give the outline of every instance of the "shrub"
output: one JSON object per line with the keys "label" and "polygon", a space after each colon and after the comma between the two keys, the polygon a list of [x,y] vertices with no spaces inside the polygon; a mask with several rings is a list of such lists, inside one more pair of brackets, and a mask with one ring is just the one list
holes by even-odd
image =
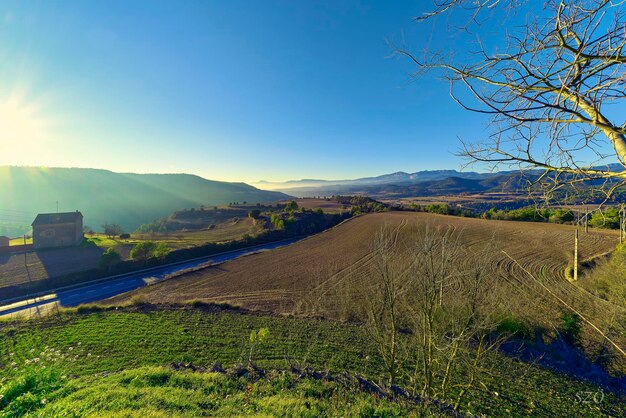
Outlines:
{"label": "shrub", "polygon": [[131,235],[128,233],[122,233],[124,234],[120,234],[119,237],[121,239],[130,239]]}
{"label": "shrub", "polygon": [[98,265],[100,269],[105,269],[110,270],[111,267],[118,263],[122,261],[121,255],[117,252],[116,252],[114,248],[108,248],[100,257]]}
{"label": "shrub", "polygon": [[599,210],[593,213],[589,221],[589,226],[593,227],[615,229],[619,229],[619,222],[620,218],[618,209],[614,208],[609,208],[603,213]]}
{"label": "shrub", "polygon": [[171,251],[171,249],[164,243],[162,242],[157,244],[153,251],[152,256],[156,258],[165,258]]}
{"label": "shrub", "polygon": [[248,216],[249,217],[253,219],[258,219],[261,213],[261,210],[257,209],[254,209],[249,211]]}
{"label": "shrub", "polygon": [[135,245],[131,251],[130,255],[132,259],[139,259],[146,260],[149,258],[156,247],[156,243],[153,241],[144,241]]}
{"label": "shrub", "polygon": [[577,314],[573,313],[567,313],[567,312],[562,315],[561,320],[561,332],[563,337],[568,343],[572,344],[576,344],[579,342],[581,330],[580,318]]}
{"label": "shrub", "polygon": [[521,338],[528,338],[530,335],[530,331],[526,325],[522,321],[517,318],[511,317],[506,317],[502,319],[498,325],[497,330],[499,333],[506,334],[514,336]]}
{"label": "shrub", "polygon": [[287,211],[294,211],[298,209],[298,205],[296,201],[293,200],[286,204],[285,209]]}

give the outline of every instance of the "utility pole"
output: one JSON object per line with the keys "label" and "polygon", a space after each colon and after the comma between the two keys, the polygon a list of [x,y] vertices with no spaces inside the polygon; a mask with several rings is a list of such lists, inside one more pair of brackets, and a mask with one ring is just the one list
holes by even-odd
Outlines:
{"label": "utility pole", "polygon": [[576,281],[578,280],[578,248],[579,232],[577,228],[575,231],[574,256],[574,265],[573,276],[573,280]]}
{"label": "utility pole", "polygon": [[57,199],[56,204],[56,212],[58,215],[59,209],[59,203]]}
{"label": "utility pole", "polygon": [[622,203],[619,208],[619,243],[622,244],[624,243],[624,230],[626,226],[626,209],[624,209],[624,205]]}
{"label": "utility pole", "polygon": [[24,260],[24,264],[25,270],[29,279],[29,281],[31,280],[30,275],[30,273],[28,269],[27,260],[26,238],[26,234],[24,234],[23,237],[23,243],[24,247],[23,248]]}
{"label": "utility pole", "polygon": [[579,227],[581,222],[580,211],[580,209],[577,209],[577,223],[576,221],[577,231]]}

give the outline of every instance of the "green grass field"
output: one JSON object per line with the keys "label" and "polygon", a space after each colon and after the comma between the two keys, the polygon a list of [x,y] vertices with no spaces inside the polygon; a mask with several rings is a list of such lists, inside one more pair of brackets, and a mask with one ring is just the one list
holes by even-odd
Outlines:
{"label": "green grass field", "polygon": [[126,247],[130,248],[134,245],[140,242],[149,240],[166,243],[171,249],[180,249],[208,243],[226,242],[239,239],[246,235],[255,235],[263,231],[263,227],[255,224],[253,220],[249,218],[243,218],[236,222],[228,221],[218,224],[213,229],[209,229],[182,231],[175,231],[167,233],[132,233],[130,239],[122,239],[117,237],[111,238],[103,234],[95,234],[86,236],[83,246],[94,245],[103,249]]}
{"label": "green grass field", "polygon": [[[382,416],[396,416],[418,411],[415,406],[380,401],[360,392],[320,382],[305,381],[286,384],[284,373],[278,372],[254,382],[228,379],[208,373],[173,372],[163,368],[174,362],[192,362],[197,365],[210,366],[216,361],[229,368],[250,358],[250,332],[266,327],[271,334],[268,340],[253,347],[252,360],[266,370],[288,370],[290,366],[308,367],[338,375],[344,372],[378,380],[381,362],[367,335],[360,326],[319,320],[252,314],[212,306],[155,308],[146,304],[116,309],[91,311],[85,308],[33,321],[0,323],[0,394],[5,403],[0,412],[5,416],[16,416],[11,409],[26,404],[34,416],[79,416],[86,412],[105,415],[153,416],[227,414],[232,410],[242,414],[275,415],[302,415],[309,407],[312,416],[326,412],[330,415],[371,415],[378,410]],[[484,385],[471,392],[461,406],[462,412],[492,416],[625,416],[626,400],[604,391],[600,402],[583,402],[590,393],[601,393],[599,388],[494,353],[489,367],[480,378]],[[224,400],[222,396],[203,396],[212,393],[232,394],[232,399]]]}
{"label": "green grass field", "polygon": [[12,246],[27,244],[31,244],[34,242],[33,241],[32,237],[27,237],[25,241],[23,237],[17,237],[19,238],[15,238],[11,239],[9,245]]}

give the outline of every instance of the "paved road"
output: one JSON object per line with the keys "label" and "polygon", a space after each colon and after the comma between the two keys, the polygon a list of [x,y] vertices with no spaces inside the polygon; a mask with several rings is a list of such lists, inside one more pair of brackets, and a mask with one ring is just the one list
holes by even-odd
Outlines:
{"label": "paved road", "polygon": [[131,273],[108,280],[104,279],[99,282],[56,292],[52,291],[44,295],[29,298],[0,307],[0,317],[19,314],[32,315],[51,308],[58,304],[64,307],[71,307],[108,298],[153,283],[163,280],[168,275],[186,269],[195,267],[208,262],[219,263],[252,253],[274,249],[301,240],[301,237],[288,240],[265,244],[241,250],[213,255],[174,265],[164,266],[147,272]]}

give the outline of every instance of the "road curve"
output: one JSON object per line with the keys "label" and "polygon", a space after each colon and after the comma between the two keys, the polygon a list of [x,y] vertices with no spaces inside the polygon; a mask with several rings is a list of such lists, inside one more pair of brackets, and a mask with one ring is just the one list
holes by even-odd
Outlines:
{"label": "road curve", "polygon": [[185,262],[160,267],[143,272],[133,273],[115,277],[110,280],[102,279],[95,283],[75,287],[65,290],[54,291],[33,297],[26,296],[20,301],[0,306],[0,318],[21,315],[32,316],[47,310],[54,306],[73,307],[86,303],[98,301],[139,288],[143,286],[164,280],[166,276],[187,269],[197,267],[208,262],[219,263],[230,260],[252,253],[269,250],[288,245],[303,239],[302,237],[269,243],[243,249],[204,257]]}

